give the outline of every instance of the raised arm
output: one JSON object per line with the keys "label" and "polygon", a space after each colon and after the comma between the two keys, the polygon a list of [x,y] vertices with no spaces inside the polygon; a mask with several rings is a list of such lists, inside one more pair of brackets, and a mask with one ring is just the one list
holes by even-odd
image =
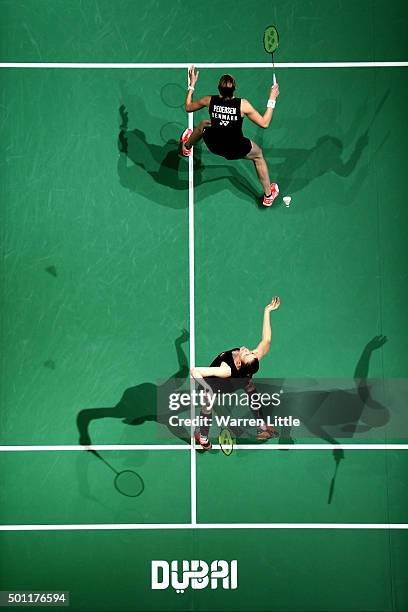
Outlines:
{"label": "raised arm", "polygon": [[333,169],[337,174],[343,177],[349,176],[354,169],[361,156],[363,150],[368,144],[368,130],[366,130],[359,138],[356,143],[355,148],[348,161],[343,163],[340,156],[337,162]]}
{"label": "raised arm", "polygon": [[280,302],[280,297],[273,297],[270,304],[265,307],[263,319],[262,339],[256,348],[253,352],[259,360],[263,358],[268,351],[272,337],[272,332],[270,320],[270,313],[275,310],[279,308]]}
{"label": "raised arm", "polygon": [[194,65],[189,70],[189,84],[186,96],[185,103],[185,110],[188,112],[193,112],[200,109],[205,107],[209,107],[211,99],[211,96],[205,96],[195,101],[192,100],[195,84],[197,82],[200,71],[194,72]]}
{"label": "raised arm", "polygon": [[241,109],[242,113],[248,117],[252,122],[261,127],[266,129],[269,125],[271,121],[277,98],[279,94],[279,85],[275,84],[271,88],[268,101],[266,110],[263,116],[257,111],[254,108],[247,99],[243,99],[241,103]]}
{"label": "raised arm", "polygon": [[382,405],[371,397],[370,387],[367,381],[371,356],[374,350],[381,348],[387,341],[387,336],[379,335],[371,339],[365,347],[355,368],[354,377],[356,382],[358,395],[363,403],[370,407],[375,409],[380,408],[385,411],[385,409]]}

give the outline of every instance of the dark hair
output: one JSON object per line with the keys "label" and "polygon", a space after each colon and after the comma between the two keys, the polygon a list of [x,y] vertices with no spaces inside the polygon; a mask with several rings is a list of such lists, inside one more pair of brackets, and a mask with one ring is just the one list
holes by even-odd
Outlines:
{"label": "dark hair", "polygon": [[241,362],[241,365],[239,370],[240,374],[242,374],[248,377],[250,377],[256,373],[259,369],[259,362],[258,358],[255,357],[250,363],[245,364]]}
{"label": "dark hair", "polygon": [[221,75],[218,85],[218,89],[221,97],[232,97],[234,93],[236,86],[235,78],[228,74]]}

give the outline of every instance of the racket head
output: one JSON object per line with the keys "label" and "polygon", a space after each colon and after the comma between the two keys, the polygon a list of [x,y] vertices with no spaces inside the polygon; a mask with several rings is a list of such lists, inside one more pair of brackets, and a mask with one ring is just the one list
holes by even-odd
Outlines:
{"label": "racket head", "polygon": [[279,45],[279,35],[276,26],[270,25],[265,29],[263,37],[263,42],[266,53],[274,53],[277,49]]}
{"label": "racket head", "polygon": [[218,439],[220,447],[223,453],[227,456],[231,455],[233,451],[235,440],[228,428],[223,428],[220,432]]}
{"label": "racket head", "polygon": [[114,485],[117,491],[123,495],[129,497],[137,497],[143,493],[144,489],[144,482],[140,475],[132,470],[124,470],[117,473],[114,480]]}

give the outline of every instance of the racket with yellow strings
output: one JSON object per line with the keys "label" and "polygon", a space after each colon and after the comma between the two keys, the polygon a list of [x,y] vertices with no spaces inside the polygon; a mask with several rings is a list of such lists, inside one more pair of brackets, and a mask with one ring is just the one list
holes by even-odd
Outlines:
{"label": "racket with yellow strings", "polygon": [[265,29],[263,37],[263,41],[264,47],[266,52],[271,54],[272,58],[273,74],[273,84],[276,85],[276,80],[274,60],[274,55],[279,45],[279,35],[276,26],[270,25]]}
{"label": "racket with yellow strings", "polygon": [[219,445],[223,453],[227,456],[231,455],[233,451],[235,442],[235,438],[227,427],[223,427],[220,431],[218,438]]}

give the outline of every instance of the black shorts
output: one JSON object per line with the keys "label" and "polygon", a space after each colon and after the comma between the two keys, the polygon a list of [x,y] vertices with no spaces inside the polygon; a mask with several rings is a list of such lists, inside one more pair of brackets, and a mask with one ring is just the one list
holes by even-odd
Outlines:
{"label": "black shorts", "polygon": [[213,130],[209,127],[204,130],[203,137],[204,141],[211,152],[230,160],[245,158],[249,153],[251,151],[252,145],[251,141],[245,137],[228,141],[220,141],[216,136]]}

